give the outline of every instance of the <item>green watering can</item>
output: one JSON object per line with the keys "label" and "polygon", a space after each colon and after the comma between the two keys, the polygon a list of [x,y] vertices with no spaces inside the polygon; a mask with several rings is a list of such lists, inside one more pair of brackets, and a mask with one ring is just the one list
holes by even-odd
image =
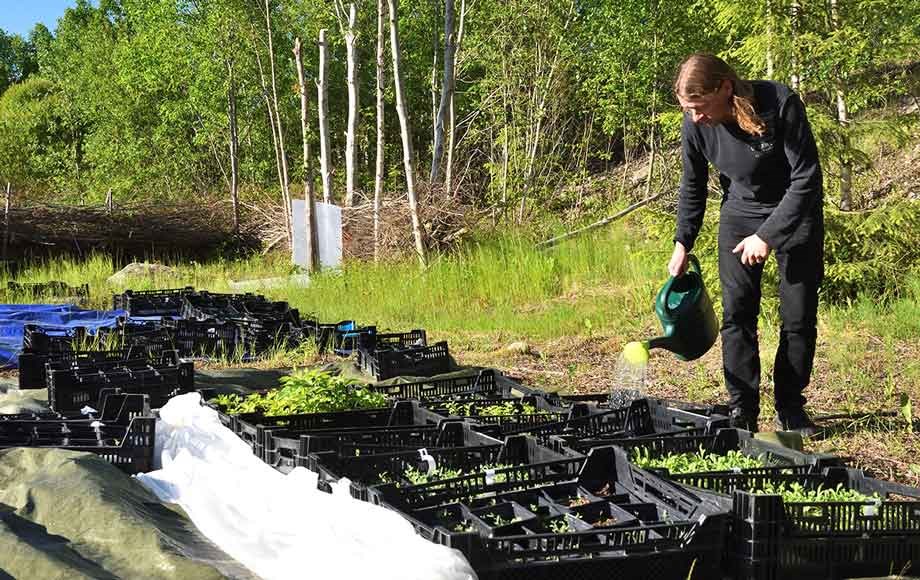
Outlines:
{"label": "green watering can", "polygon": [[701,357],[713,346],[719,333],[719,325],[715,315],[711,299],[705,288],[699,261],[695,255],[689,254],[689,269],[679,277],[670,277],[658,293],[655,304],[655,311],[662,325],[664,335],[647,341],[648,348],[663,348],[676,354],[681,360],[688,361]]}

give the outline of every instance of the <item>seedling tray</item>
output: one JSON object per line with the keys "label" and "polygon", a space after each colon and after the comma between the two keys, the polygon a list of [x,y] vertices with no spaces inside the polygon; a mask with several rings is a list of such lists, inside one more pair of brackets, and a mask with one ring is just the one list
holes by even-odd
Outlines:
{"label": "seedling tray", "polygon": [[[522,397],[506,397],[501,399],[464,401],[436,400],[424,403],[426,407],[442,416],[455,416],[477,424],[481,431],[495,437],[499,437],[526,432],[544,425],[565,423],[570,418],[590,415],[590,406],[580,403],[570,407],[560,407],[550,404],[544,397],[536,395],[526,395]],[[510,407],[511,412],[499,414],[487,414],[488,410],[500,405]],[[524,404],[535,409],[535,413],[525,412]]]}
{"label": "seedling tray", "polygon": [[113,295],[113,310],[125,310],[128,316],[142,317],[151,316],[181,316],[184,296],[195,294],[194,288],[190,287],[185,288],[141,291],[128,290],[121,294]]}
{"label": "seedling tray", "polygon": [[221,322],[212,319],[208,320],[189,320],[181,319],[166,322],[173,330],[173,338],[175,346],[183,357],[219,357],[236,358],[241,344],[241,339],[239,326],[233,323]]}
{"label": "seedling tray", "polygon": [[385,395],[393,400],[401,400],[412,399],[424,401],[435,400],[447,400],[457,398],[490,398],[508,396],[510,391],[497,384],[495,371],[491,369],[485,369],[476,374],[467,375],[442,379],[431,379],[387,385],[369,385],[368,389]]}
{"label": "seedling tray", "polygon": [[[122,426],[106,426],[98,428],[101,435],[96,436],[94,427],[92,438],[83,428],[69,427],[72,431],[78,431],[78,437],[66,436],[39,435],[17,439],[14,435],[5,438],[3,428],[7,424],[0,422],[0,449],[15,447],[53,447],[93,453],[113,464],[126,473],[131,475],[153,470],[153,462],[156,418],[150,417],[137,417],[132,420],[126,428]],[[81,439],[79,435],[88,435]]]}
{"label": "seedling tray", "polygon": [[[35,389],[48,387],[47,365],[52,364],[58,369],[62,363],[70,367],[78,368],[97,363],[116,362],[134,359],[149,359],[147,352],[143,349],[134,349],[129,348],[105,351],[63,351],[38,354],[32,353],[22,353],[19,360],[20,367],[19,382],[19,389]],[[156,360],[174,360],[175,354],[164,350]]]}
{"label": "seedling tray", "polygon": [[[755,438],[749,431],[728,428],[719,430],[715,435],[690,435],[682,437],[662,437],[618,440],[611,442],[631,453],[639,448],[651,458],[655,459],[671,454],[691,454],[703,451],[718,455],[724,455],[731,451],[738,451],[746,456],[760,459],[764,464],[763,468],[748,468],[740,470],[745,473],[772,473],[775,467],[799,466],[805,468],[799,471],[819,470],[825,467],[844,466],[843,460],[836,456],[828,454],[810,454]],[[654,472],[667,478],[673,475],[663,468],[655,468]],[[736,474],[738,470],[725,470]]]}
{"label": "seedling tray", "polygon": [[374,377],[378,380],[383,380],[399,376],[430,376],[445,373],[450,370],[450,358],[447,343],[443,341],[430,346],[401,349],[373,350],[357,349],[357,363],[362,372]]}
{"label": "seedling tray", "polygon": [[265,459],[266,438],[274,431],[286,438],[294,438],[315,430],[331,430],[379,428],[383,427],[439,425],[444,418],[421,407],[416,401],[398,401],[392,407],[324,413],[302,414],[279,416],[265,416],[259,413],[233,415],[228,427],[250,446],[258,457]]}
{"label": "seedling tray", "polygon": [[717,506],[698,496],[660,479],[652,482],[636,481],[624,453],[609,447],[595,450],[584,460],[566,460],[503,470],[415,486],[382,485],[368,489],[371,501],[402,512],[423,538],[461,550],[482,579],[628,578],[650,578],[687,579],[692,565],[694,578],[718,578],[727,519]]}
{"label": "seedling tray", "polygon": [[[920,488],[873,479],[860,470],[841,467],[829,467],[818,473],[802,473],[799,469],[772,468],[759,473],[718,473],[669,476],[673,480],[694,488],[720,491],[712,494],[731,514],[731,532],[727,550],[729,571],[737,578],[756,580],[791,578],[841,578],[883,576],[906,569],[910,564],[920,561],[920,501]],[[782,496],[754,493],[765,484],[797,484],[807,489],[844,487],[868,495],[877,494],[880,499],[861,502],[785,502]]]}
{"label": "seedling tray", "polygon": [[470,425],[459,421],[444,421],[438,424],[346,429],[324,429],[302,432],[291,432],[283,430],[263,431],[263,458],[265,462],[286,474],[296,465],[320,472],[323,458],[328,456],[351,457],[394,452],[415,451],[421,448],[433,448],[487,446],[500,446],[501,441],[484,435],[472,429]]}
{"label": "seedling tray", "polygon": [[83,372],[79,369],[48,370],[48,389],[49,403],[53,410],[63,413],[77,412],[86,405],[92,406],[98,404],[104,390],[114,388],[126,393],[147,394],[150,398],[150,405],[155,408],[163,406],[171,397],[194,390],[194,371],[192,362],[182,362],[176,365],[158,366],[148,365],[144,368],[116,367],[112,369]]}
{"label": "seedling tray", "polygon": [[561,455],[541,446],[531,438],[517,436],[510,437],[502,444],[414,450],[385,453],[350,455],[335,453],[321,455],[318,464],[318,471],[323,479],[332,482],[346,476],[351,482],[351,492],[353,497],[367,501],[367,488],[384,483],[384,479],[403,485],[413,484],[405,472],[411,468],[419,473],[440,472],[445,469],[459,471],[464,473],[494,471],[497,466],[542,463],[566,458]]}

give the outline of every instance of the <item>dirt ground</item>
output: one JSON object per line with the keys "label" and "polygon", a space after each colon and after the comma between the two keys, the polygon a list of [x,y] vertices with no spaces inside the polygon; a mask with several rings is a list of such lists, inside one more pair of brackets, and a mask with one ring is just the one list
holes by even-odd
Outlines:
{"label": "dirt ground", "polygon": [[[864,335],[858,355],[854,355],[849,366],[833,359],[842,354],[819,339],[812,384],[807,388],[808,406],[819,425],[825,428],[825,436],[806,441],[806,450],[831,452],[847,458],[852,466],[865,469],[875,476],[913,485],[920,485],[920,422],[915,418],[910,424],[901,416],[900,393],[904,394],[912,401],[920,402],[920,385],[915,379],[899,380],[920,358],[920,344],[901,343],[891,346]],[[513,350],[499,347],[489,353],[479,350],[455,353],[463,363],[495,367],[521,383],[551,391],[578,393],[606,393],[617,386],[617,361],[623,345],[619,340],[602,337],[576,337],[539,344],[528,344],[525,353],[519,346]],[[652,396],[704,403],[726,403],[722,377],[720,346],[718,342],[711,351],[697,361],[684,362],[667,352],[653,352],[647,371],[646,390]],[[761,351],[763,366],[760,427],[762,431],[775,431],[770,369],[775,345],[767,345]],[[853,418],[821,419],[846,413],[855,414]]]}

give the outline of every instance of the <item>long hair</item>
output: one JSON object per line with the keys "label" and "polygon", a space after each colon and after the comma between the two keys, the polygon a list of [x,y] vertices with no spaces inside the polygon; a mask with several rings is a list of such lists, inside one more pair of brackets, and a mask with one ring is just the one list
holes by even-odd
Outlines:
{"label": "long hair", "polygon": [[738,126],[748,134],[759,136],[763,135],[767,128],[765,123],[757,114],[754,107],[755,100],[751,83],[739,78],[736,72],[723,60],[713,55],[705,53],[694,53],[687,57],[680,66],[673,87],[675,94],[685,97],[697,98],[713,93],[720,88],[724,80],[730,81],[733,88],[732,105]]}

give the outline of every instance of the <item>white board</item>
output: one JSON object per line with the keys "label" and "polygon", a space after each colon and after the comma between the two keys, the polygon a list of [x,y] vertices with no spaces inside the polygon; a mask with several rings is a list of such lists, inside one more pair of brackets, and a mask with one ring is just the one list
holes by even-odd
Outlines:
{"label": "white board", "polygon": [[[336,268],[341,265],[343,252],[342,231],[342,211],[340,207],[335,205],[321,202],[315,202],[319,260],[321,268]],[[305,242],[305,201],[296,199],[292,201],[294,233],[294,264],[307,267],[307,260]]]}

